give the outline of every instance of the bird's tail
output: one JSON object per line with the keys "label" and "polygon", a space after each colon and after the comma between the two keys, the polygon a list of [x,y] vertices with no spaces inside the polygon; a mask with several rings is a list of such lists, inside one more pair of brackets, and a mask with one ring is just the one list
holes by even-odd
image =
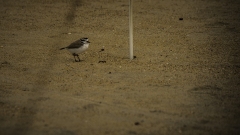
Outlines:
{"label": "bird's tail", "polygon": [[59,49],[62,50],[66,48],[64,47],[62,48]]}

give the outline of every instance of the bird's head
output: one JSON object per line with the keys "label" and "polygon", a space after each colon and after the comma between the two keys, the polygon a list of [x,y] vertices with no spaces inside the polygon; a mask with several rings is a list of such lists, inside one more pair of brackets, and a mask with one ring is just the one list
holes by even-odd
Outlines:
{"label": "bird's head", "polygon": [[84,37],[86,38],[82,38],[79,40],[84,41],[88,41],[88,38]]}

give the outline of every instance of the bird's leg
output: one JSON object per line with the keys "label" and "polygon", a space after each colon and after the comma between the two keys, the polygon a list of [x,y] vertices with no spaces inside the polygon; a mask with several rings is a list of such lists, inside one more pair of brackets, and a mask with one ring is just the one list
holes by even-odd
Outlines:
{"label": "bird's leg", "polygon": [[[73,54],[75,61],[75,62],[80,62],[80,59],[78,54],[73,53]],[[78,61],[76,59],[76,55],[78,57]]]}
{"label": "bird's leg", "polygon": [[79,55],[77,55],[79,61],[77,62],[80,62],[81,61],[79,57]]}
{"label": "bird's leg", "polygon": [[75,62],[78,62],[75,57],[75,54],[74,56]]}

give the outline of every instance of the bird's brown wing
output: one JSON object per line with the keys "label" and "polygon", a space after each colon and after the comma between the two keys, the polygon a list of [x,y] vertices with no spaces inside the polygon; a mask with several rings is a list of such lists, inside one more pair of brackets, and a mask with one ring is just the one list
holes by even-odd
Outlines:
{"label": "bird's brown wing", "polygon": [[72,43],[68,46],[65,48],[71,49],[78,48],[84,45],[84,43],[83,43],[79,40],[76,41]]}

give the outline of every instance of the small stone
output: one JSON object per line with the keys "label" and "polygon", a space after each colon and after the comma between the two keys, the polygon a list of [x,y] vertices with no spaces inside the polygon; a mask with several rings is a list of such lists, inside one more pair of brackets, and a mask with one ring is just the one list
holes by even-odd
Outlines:
{"label": "small stone", "polygon": [[104,45],[101,50],[98,52],[101,52],[105,50],[104,47]]}
{"label": "small stone", "polygon": [[133,123],[137,126],[141,124],[138,122]]}
{"label": "small stone", "polygon": [[102,61],[97,62],[99,63],[106,63],[106,61],[102,60]]}
{"label": "small stone", "polygon": [[6,61],[5,61],[0,64],[4,65],[9,65],[10,63]]}

